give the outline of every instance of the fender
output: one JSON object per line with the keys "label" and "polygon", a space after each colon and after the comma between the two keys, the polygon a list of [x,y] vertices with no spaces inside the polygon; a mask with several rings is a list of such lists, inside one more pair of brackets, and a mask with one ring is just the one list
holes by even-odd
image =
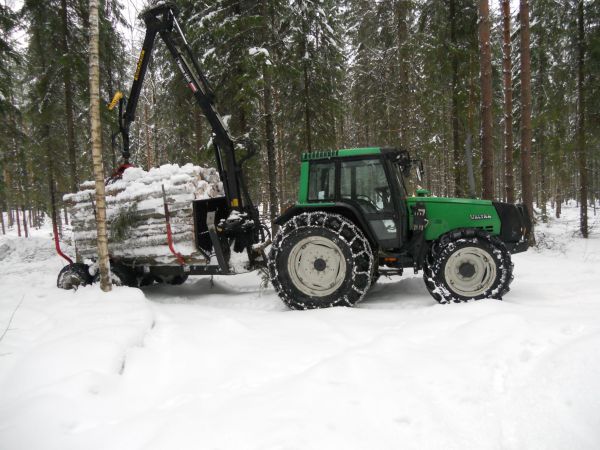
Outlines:
{"label": "fender", "polygon": [[304,212],[321,211],[340,214],[348,218],[360,228],[367,238],[373,249],[378,248],[377,240],[375,239],[375,235],[368,224],[364,219],[363,215],[359,212],[355,206],[345,202],[334,202],[330,203],[305,205],[301,204],[297,204],[291,207],[275,219],[274,223],[280,226],[282,225],[293,217]]}

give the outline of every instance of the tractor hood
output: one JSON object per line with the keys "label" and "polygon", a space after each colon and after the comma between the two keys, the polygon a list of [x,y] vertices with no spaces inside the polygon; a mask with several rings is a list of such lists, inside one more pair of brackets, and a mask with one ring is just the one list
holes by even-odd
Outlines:
{"label": "tractor hood", "polygon": [[422,202],[425,206],[428,223],[425,230],[425,240],[434,240],[443,234],[456,229],[465,228],[478,228],[498,236],[505,242],[511,251],[523,251],[515,245],[527,239],[531,225],[526,209],[521,205],[516,205],[488,200],[423,196],[423,193],[419,192],[417,197],[406,198],[409,208],[409,225],[412,226],[413,214],[413,206]]}

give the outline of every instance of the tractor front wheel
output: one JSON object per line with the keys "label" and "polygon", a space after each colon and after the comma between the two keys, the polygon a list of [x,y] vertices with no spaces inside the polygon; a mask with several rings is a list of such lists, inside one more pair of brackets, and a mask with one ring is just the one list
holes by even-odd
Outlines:
{"label": "tractor front wheel", "polygon": [[282,300],[292,309],[309,309],[339,306],[352,306],[363,298],[370,287],[374,269],[374,261],[372,249],[362,231],[348,219],[341,215],[322,212],[311,212],[297,215],[283,225],[276,236],[270,251],[268,266],[270,280]]}
{"label": "tractor front wheel", "polygon": [[431,295],[440,303],[456,303],[487,298],[502,299],[503,295],[509,291],[509,286],[513,278],[512,272],[513,266],[509,252],[503,243],[498,238],[480,230],[470,229],[453,231],[441,237],[432,247],[428,256],[424,273],[425,284]]}

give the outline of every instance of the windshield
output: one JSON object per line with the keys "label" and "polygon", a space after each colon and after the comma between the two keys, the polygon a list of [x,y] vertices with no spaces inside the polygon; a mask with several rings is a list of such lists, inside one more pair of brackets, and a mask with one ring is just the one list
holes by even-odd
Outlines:
{"label": "windshield", "polygon": [[[404,177],[402,173],[402,167],[397,163],[392,164],[394,176],[398,182],[398,186],[400,190],[401,198],[407,197],[407,192],[411,192],[407,188],[407,184]],[[409,188],[413,184],[411,179],[408,180]]]}

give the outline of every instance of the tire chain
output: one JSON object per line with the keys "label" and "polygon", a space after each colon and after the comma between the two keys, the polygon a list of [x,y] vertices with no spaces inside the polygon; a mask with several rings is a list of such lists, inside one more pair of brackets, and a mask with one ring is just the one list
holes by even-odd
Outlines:
{"label": "tire chain", "polygon": [[269,254],[268,269],[270,281],[280,297],[287,305],[296,309],[311,309],[317,307],[291,299],[282,287],[278,279],[277,260],[277,254],[281,249],[286,238],[292,231],[302,228],[326,228],[338,235],[340,239],[346,243],[352,253],[352,257],[355,262],[359,256],[366,255],[368,262],[368,271],[357,271],[357,265],[353,263],[352,274],[353,279],[358,275],[367,275],[367,283],[363,290],[359,289],[353,284],[352,289],[359,294],[358,299],[353,301],[346,295],[324,306],[352,306],[362,300],[370,288],[374,266],[374,259],[371,246],[361,229],[344,216],[338,214],[322,212],[307,212],[296,215],[281,226],[275,237]]}
{"label": "tire chain", "polygon": [[497,249],[502,253],[501,260],[503,264],[509,263],[508,270],[504,270],[502,274],[503,278],[508,275],[508,280],[500,278],[499,284],[501,289],[490,297],[501,300],[504,295],[509,292],[511,284],[514,278],[513,271],[514,265],[511,259],[510,253],[502,241],[497,236],[493,236],[483,230],[475,229],[459,229],[447,233],[441,236],[431,244],[430,249],[426,257],[426,263],[423,270],[423,275],[426,286],[433,298],[441,304],[469,302],[472,299],[464,299],[456,297],[447,289],[444,286],[437,284],[433,276],[432,268],[437,269],[444,251],[453,243],[459,240],[464,239],[472,240],[479,239],[486,241],[495,249]]}

